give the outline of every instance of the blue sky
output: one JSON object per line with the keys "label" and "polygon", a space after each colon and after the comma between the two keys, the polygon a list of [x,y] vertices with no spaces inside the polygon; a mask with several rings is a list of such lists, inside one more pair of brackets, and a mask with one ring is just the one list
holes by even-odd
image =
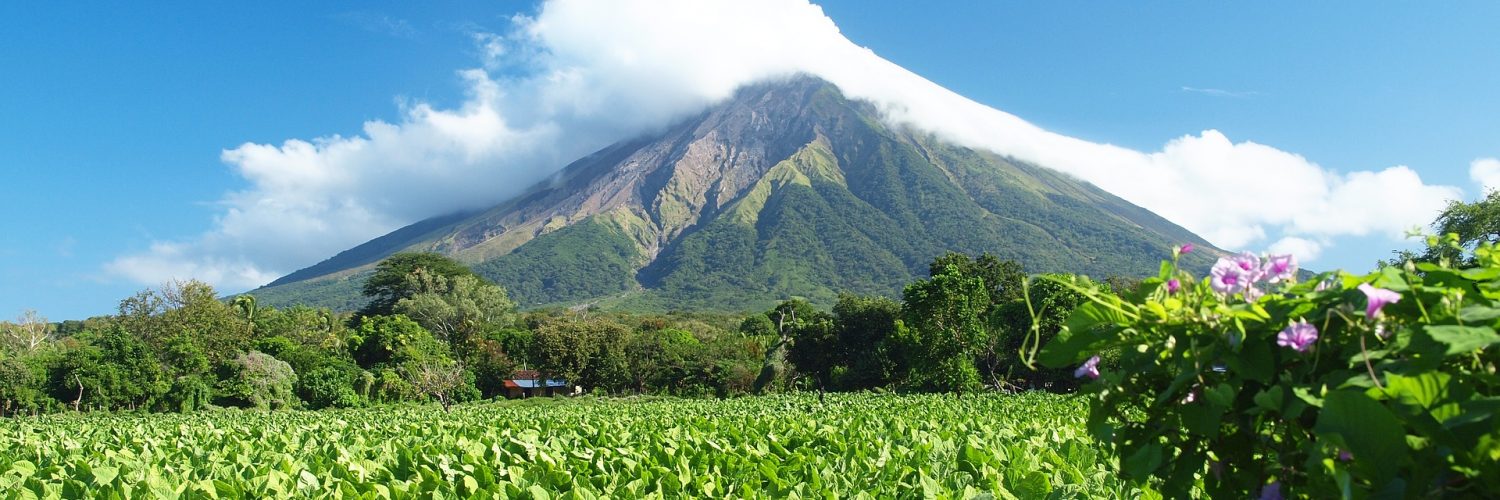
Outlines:
{"label": "blue sky", "polygon": [[[225,194],[248,189],[247,181],[219,157],[245,143],[280,144],[286,139],[360,135],[365,121],[400,122],[412,102],[453,109],[470,98],[460,70],[484,66],[486,55],[475,34],[506,32],[515,13],[535,14],[536,6],[524,2],[192,3],[171,6],[94,3],[0,5],[0,144],[7,188],[0,200],[0,318],[33,308],[56,320],[110,313],[118,300],[147,285],[105,268],[123,255],[149,252],[154,242],[196,239],[226,215]],[[1228,4],[1215,2],[1089,3],[968,2],[947,4],[865,0],[818,2],[847,39],[950,90],[1064,135],[1153,153],[1169,140],[1209,129],[1299,155],[1336,173],[1408,165],[1428,184],[1458,186],[1471,199],[1480,190],[1469,174],[1470,161],[1500,155],[1500,45],[1494,42],[1492,21],[1500,18],[1500,4],[1475,2],[1366,4],[1353,2]],[[1313,265],[1363,270],[1398,244],[1380,235],[1339,238]],[[522,71],[499,65],[489,72],[497,81]]]}

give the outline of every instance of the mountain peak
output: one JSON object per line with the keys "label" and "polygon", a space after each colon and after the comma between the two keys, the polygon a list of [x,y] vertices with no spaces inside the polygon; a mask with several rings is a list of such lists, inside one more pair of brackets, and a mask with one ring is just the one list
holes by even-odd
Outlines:
{"label": "mountain peak", "polygon": [[478,272],[509,288],[523,305],[599,301],[611,305],[670,309],[688,306],[721,309],[756,307],[791,295],[830,301],[836,291],[893,294],[942,252],[989,253],[1023,262],[1031,271],[1067,271],[1103,275],[1137,275],[1151,272],[1173,244],[1191,241],[1207,248],[1206,242],[1167,221],[1092,186],[1050,170],[942,142],[935,137],[885,126],[872,104],[846,99],[834,84],[801,73],[744,87],[716,106],[659,133],[614,144],[569,165],[548,182],[482,212],[421,222],[356,248],[255,292],[271,302],[312,287],[350,280],[381,256],[403,250],[438,251],[472,264]]}

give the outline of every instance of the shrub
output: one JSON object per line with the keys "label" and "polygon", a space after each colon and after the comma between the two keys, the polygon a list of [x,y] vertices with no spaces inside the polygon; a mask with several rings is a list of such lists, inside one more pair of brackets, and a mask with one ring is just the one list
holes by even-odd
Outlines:
{"label": "shrub", "polygon": [[334,407],[341,408],[349,408],[365,406],[366,398],[356,391],[354,385],[363,372],[352,366],[329,365],[312,371],[304,375],[299,386],[299,395],[308,406],[315,409]]}
{"label": "shrub", "polygon": [[[1436,263],[1386,267],[1364,277],[1332,272],[1303,283],[1295,282],[1295,261],[1288,256],[1272,256],[1266,263],[1249,253],[1219,260],[1210,277],[1199,282],[1170,262],[1129,297],[1077,287],[1089,299],[1070,316],[1059,335],[1041,350],[1039,360],[1051,367],[1077,366],[1076,376],[1093,379],[1082,388],[1091,404],[1090,431],[1119,455],[1123,474],[1173,497],[1185,497],[1196,489],[1214,498],[1378,496],[1481,496],[1500,490],[1500,400],[1496,344],[1500,342],[1500,251],[1486,245],[1475,251],[1477,267],[1460,270]],[[1099,363],[1098,352],[1118,351],[1118,361]]]}
{"label": "shrub", "polygon": [[283,408],[297,406],[298,400],[294,392],[297,376],[289,364],[264,353],[253,351],[240,355],[229,363],[233,374],[224,381],[222,395],[231,400],[259,409]]}

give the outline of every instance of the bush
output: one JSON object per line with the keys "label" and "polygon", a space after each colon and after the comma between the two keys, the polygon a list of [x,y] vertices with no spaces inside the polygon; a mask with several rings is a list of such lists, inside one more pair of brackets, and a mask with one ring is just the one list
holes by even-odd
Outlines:
{"label": "bush", "polygon": [[252,351],[241,355],[229,362],[231,375],[224,380],[221,395],[236,403],[259,409],[271,409],[297,406],[298,400],[294,390],[298,377],[289,364],[264,353]]}
{"label": "bush", "polygon": [[362,373],[358,368],[350,366],[329,365],[310,372],[303,376],[298,391],[301,398],[311,408],[318,409],[334,407],[339,408],[351,408],[364,406],[367,402],[365,397],[356,391],[355,384]]}
{"label": "bush", "polygon": [[[1123,472],[1143,486],[1158,488],[1168,497],[1186,497],[1196,489],[1214,498],[1304,496],[1317,498],[1378,496],[1387,497],[1487,496],[1500,489],[1500,398],[1496,344],[1500,344],[1500,251],[1487,245],[1475,251],[1477,267],[1462,270],[1432,263],[1383,268],[1366,276],[1327,273],[1303,284],[1295,281],[1295,261],[1288,256],[1273,256],[1267,263],[1248,253],[1220,260],[1211,277],[1198,282],[1170,261],[1128,298],[1077,287],[1089,299],[1070,316],[1059,335],[1042,349],[1039,360],[1051,367],[1077,366],[1076,376],[1093,379],[1082,388],[1091,404],[1090,431],[1119,455]],[[1118,351],[1118,361],[1099,363],[1098,352]]]}

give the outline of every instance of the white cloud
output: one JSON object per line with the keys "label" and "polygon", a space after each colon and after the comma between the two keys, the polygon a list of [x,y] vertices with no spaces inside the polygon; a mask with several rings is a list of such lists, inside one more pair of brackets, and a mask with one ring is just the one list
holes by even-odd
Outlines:
{"label": "white cloud", "polygon": [[1297,237],[1285,237],[1270,245],[1267,251],[1272,255],[1287,254],[1295,255],[1301,265],[1314,261],[1321,255],[1323,244],[1319,242]]}
{"label": "white cloud", "polygon": [[480,32],[470,34],[473,40],[480,52],[481,60],[485,68],[489,70],[495,70],[500,69],[507,51],[503,37],[494,33]]}
{"label": "white cloud", "polygon": [[970,147],[987,149],[1069,173],[1149,209],[1231,250],[1264,244],[1265,240],[1320,242],[1314,252],[1323,251],[1337,236],[1392,234],[1431,220],[1446,199],[1462,195],[1457,188],[1427,185],[1409,168],[1397,166],[1377,171],[1336,172],[1286,151],[1247,141],[1235,142],[1214,129],[1170,140],[1157,152],[1143,152],[1059,135],[953,93],[848,41],[820,8],[803,0],[550,0],[533,16],[516,16],[514,30],[504,36],[474,35],[485,69],[505,68],[509,77],[496,78],[482,68],[460,72],[470,97],[457,109],[439,109],[420,103],[407,108],[398,123],[368,122],[360,136],[286,141],[280,145],[245,144],[223,153],[223,160],[249,183],[245,189],[226,196],[214,230],[193,240],[160,243],[145,253],[123,257],[107,266],[115,273],[152,284],[171,277],[199,277],[232,288],[251,287],[421,218],[499,201],[583,155],[609,143],[678,120],[754,81],[802,72],[828,79],[850,96],[873,101],[892,123],[910,124]]}
{"label": "white cloud", "polygon": [[1471,162],[1469,173],[1472,180],[1481,186],[1482,194],[1486,194],[1491,191],[1500,189],[1500,159],[1494,158],[1480,158]]}
{"label": "white cloud", "polygon": [[1199,94],[1215,97],[1242,98],[1254,97],[1262,94],[1257,91],[1241,91],[1213,88],[1200,88],[1188,86],[1182,86],[1180,91]]}

